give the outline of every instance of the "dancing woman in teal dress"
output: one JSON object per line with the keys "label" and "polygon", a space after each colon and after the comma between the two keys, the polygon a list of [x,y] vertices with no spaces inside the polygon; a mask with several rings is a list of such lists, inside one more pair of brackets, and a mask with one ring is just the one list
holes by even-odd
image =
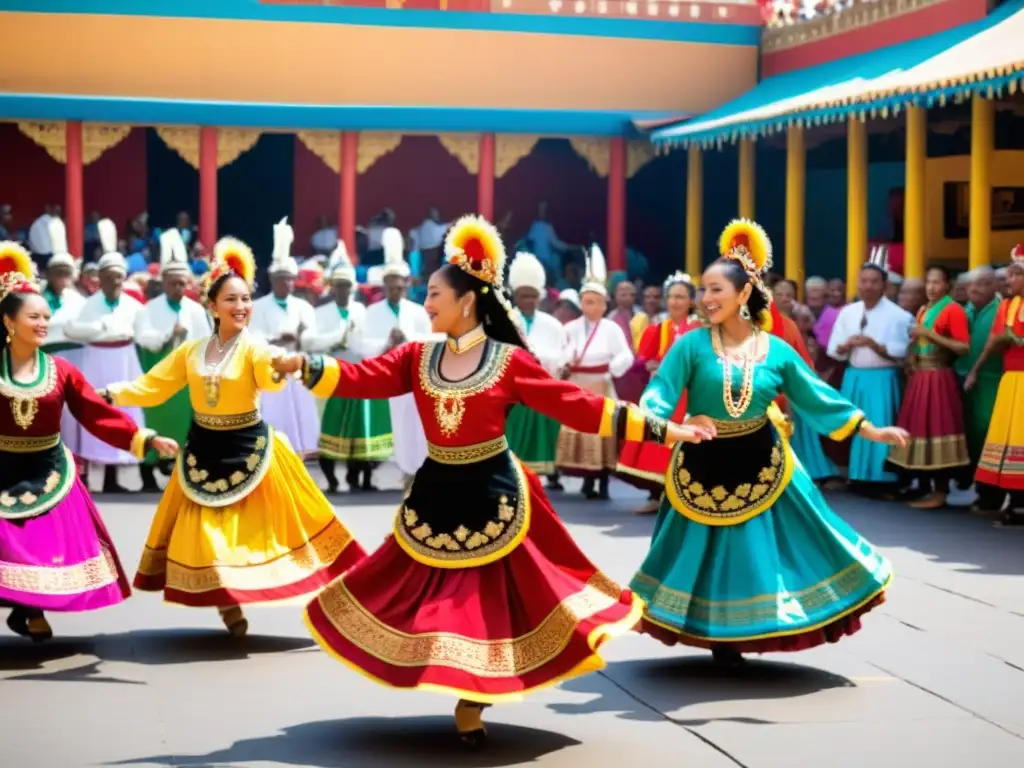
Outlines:
{"label": "dancing woman in teal dress", "polygon": [[800,651],[859,630],[859,616],[882,602],[892,576],[890,563],[831,510],[789,445],[790,426],[773,401],[783,394],[797,414],[818,433],[840,440],[856,432],[868,440],[899,445],[906,439],[901,429],[873,427],[855,407],[816,375],[787,343],[764,330],[771,324],[770,296],[760,277],[771,264],[771,244],[758,225],[743,220],[731,223],[720,241],[723,255],[703,275],[704,305],[711,325],[684,335],[669,351],[641,399],[642,406],[663,417],[670,416],[683,392],[688,392],[689,423],[714,429],[715,439],[699,445],[683,445],[674,450],[650,551],[630,587],[647,603],[642,630],[669,644],[680,643],[711,649],[720,662],[739,663],[743,652]]}

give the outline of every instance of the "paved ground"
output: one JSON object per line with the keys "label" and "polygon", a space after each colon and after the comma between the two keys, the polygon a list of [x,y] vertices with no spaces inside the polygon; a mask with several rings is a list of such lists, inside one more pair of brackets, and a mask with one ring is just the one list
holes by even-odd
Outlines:
{"label": "paved ground", "polygon": [[[647,768],[830,768],[927,766],[931,768],[1019,768],[1024,765],[1024,531],[1000,530],[960,512],[926,513],[834,496],[835,507],[894,560],[898,577],[887,604],[867,617],[864,632],[839,644],[791,657],[765,657],[732,674],[712,667],[704,653],[666,649],[650,639],[631,635],[608,647],[608,670],[513,705],[490,709],[491,743],[486,753],[466,756],[452,740],[449,700],[435,695],[392,692],[375,686],[318,652],[304,632],[297,608],[253,609],[250,614],[252,636],[242,644],[227,639],[214,612],[168,607],[150,595],[139,595],[122,606],[95,614],[51,617],[59,639],[39,648],[9,637],[0,638],[0,766],[7,768],[294,766],[587,766],[641,765]],[[652,519],[630,515],[639,498],[632,490],[616,485],[610,504],[585,504],[568,495],[554,500],[583,549],[617,579],[628,580],[644,553]],[[129,502],[100,499],[101,508],[125,559],[133,565],[145,536],[155,499],[133,496]],[[398,493],[341,501],[339,512],[370,548],[387,532]]]}

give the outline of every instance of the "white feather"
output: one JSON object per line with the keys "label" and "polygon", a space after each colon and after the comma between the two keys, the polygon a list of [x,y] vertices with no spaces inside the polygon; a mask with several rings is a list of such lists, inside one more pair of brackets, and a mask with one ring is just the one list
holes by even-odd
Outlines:
{"label": "white feather", "polygon": [[52,254],[63,254],[68,253],[68,245],[66,227],[62,219],[55,217],[51,217],[48,221],[48,228],[50,237]]}
{"label": "white feather", "polygon": [[384,254],[384,261],[385,265],[394,265],[404,262],[404,239],[400,231],[396,228],[391,227],[384,230],[381,236],[381,243]]}
{"label": "white feather", "polygon": [[513,291],[523,287],[531,287],[542,292],[546,284],[546,275],[543,265],[535,255],[525,252],[518,252],[509,268],[509,285]]}
{"label": "white feather", "polygon": [[351,266],[351,263],[344,240],[339,239],[338,244],[330,256],[329,263],[328,272],[332,271],[335,267],[342,265]]}
{"label": "white feather", "polygon": [[180,232],[177,228],[172,228],[162,232],[160,236],[160,262],[162,271],[173,265],[177,266],[181,269],[187,269],[188,262],[186,250]]}
{"label": "white feather", "polygon": [[104,254],[117,252],[118,239],[116,226],[112,220],[108,219],[102,219],[97,224],[97,228],[102,250]]}
{"label": "white feather", "polygon": [[279,223],[275,224],[273,229],[274,241],[272,256],[272,263],[277,264],[285,264],[291,257],[291,250],[294,239],[294,233],[293,229],[287,222],[287,217],[284,217]]}
{"label": "white feather", "polygon": [[607,270],[605,258],[603,253],[599,246],[595,243],[591,247],[590,255],[588,260],[587,281],[605,284],[607,281]]}

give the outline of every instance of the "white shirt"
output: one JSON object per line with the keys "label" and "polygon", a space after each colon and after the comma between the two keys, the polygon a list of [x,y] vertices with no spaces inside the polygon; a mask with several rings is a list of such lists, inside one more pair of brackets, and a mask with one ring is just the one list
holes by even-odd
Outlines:
{"label": "white shirt", "polygon": [[192,340],[206,337],[212,334],[212,328],[206,312],[201,305],[187,297],[181,298],[180,313],[176,313],[170,306],[164,294],[149,301],[138,314],[135,321],[135,338],[138,345],[152,352],[160,352],[171,340],[175,326],[180,324],[187,332],[184,340]]}
{"label": "white shirt", "polygon": [[34,221],[30,227],[28,235],[28,242],[29,248],[33,253],[40,254],[52,254],[52,244],[49,229],[49,222],[52,217],[48,214],[43,214]]}
{"label": "white shirt", "polygon": [[440,223],[436,222],[431,219],[425,219],[417,228],[410,231],[410,236],[414,249],[422,250],[436,248],[441,245],[445,234],[451,223]]}
{"label": "white shirt", "polygon": [[[302,350],[316,354],[331,354],[348,362],[359,362],[362,358],[361,352],[353,347],[353,340],[357,338],[357,332],[365,323],[367,307],[351,298],[348,305],[348,319],[343,319],[335,301],[315,308],[315,325],[303,333],[301,340]],[[346,347],[340,348],[344,341]]]}
{"label": "white shirt", "polygon": [[143,310],[143,305],[127,294],[122,294],[116,307],[112,309],[107,305],[105,296],[101,290],[84,301],[77,316],[65,325],[65,335],[69,340],[91,343],[104,343],[130,340],[134,338],[134,328],[136,317]]}
{"label": "white shirt", "polygon": [[432,333],[430,318],[422,306],[404,298],[400,300],[398,316],[394,313],[386,299],[375,303],[367,308],[363,328],[355,334],[356,338],[352,343],[363,357],[374,357],[386,351],[391,330],[396,327],[400,328],[408,341],[425,341],[434,339],[443,340],[444,336]]}
{"label": "white shirt", "polygon": [[[566,329],[556,318],[545,312],[536,309],[527,334],[527,338],[531,352],[535,355],[548,373],[556,377],[565,365],[571,361],[571,347]],[[515,310],[519,320],[526,329],[526,323],[518,309]]]}
{"label": "white shirt", "polygon": [[74,287],[68,287],[61,293],[61,307],[54,312],[50,320],[46,342],[47,346],[65,342],[65,326],[79,314],[85,302],[85,298]]}
{"label": "white shirt", "polygon": [[317,231],[311,236],[311,245],[314,253],[318,253],[329,254],[338,246],[338,230],[335,228],[325,228]]}
{"label": "white shirt", "polygon": [[[255,338],[268,342],[273,341],[288,333],[299,338],[308,329],[316,326],[315,310],[310,303],[293,295],[287,297],[284,310],[278,303],[273,294],[268,294],[254,302],[252,319],[248,328]],[[297,351],[298,344],[288,345],[289,351]]]}
{"label": "white shirt", "polygon": [[[611,387],[611,378],[621,376],[628,371],[634,360],[633,352],[621,328],[611,320],[602,317],[595,328],[584,315],[564,325],[570,344],[570,363],[576,366],[587,367],[609,366],[609,372],[604,374],[582,373],[573,373],[569,379],[595,392],[608,391]],[[593,339],[589,338],[593,329]]]}
{"label": "white shirt", "polygon": [[[844,361],[857,368],[881,368],[899,366],[906,355],[910,340],[909,333],[914,321],[913,316],[885,297],[869,311],[861,301],[846,305],[840,311],[836,320],[829,340],[827,354],[835,360]],[[864,347],[855,348],[847,355],[840,354],[837,348],[856,335],[866,335],[882,345],[893,360],[883,358],[870,348]]]}

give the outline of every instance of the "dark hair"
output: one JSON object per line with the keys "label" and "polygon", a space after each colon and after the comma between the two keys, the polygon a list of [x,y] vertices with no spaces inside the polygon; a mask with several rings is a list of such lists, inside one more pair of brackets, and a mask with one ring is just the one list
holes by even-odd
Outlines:
{"label": "dark hair", "polygon": [[[214,279],[208,287],[206,292],[207,306],[211,316],[213,315],[211,306],[229,279],[236,278],[244,280],[241,276],[232,271],[228,271]],[[219,326],[220,322],[219,318],[213,317],[212,320],[213,326],[213,330],[215,334],[219,331]]]}
{"label": "dark hair", "polygon": [[667,299],[668,294],[673,287],[679,286],[683,286],[687,289],[690,300],[694,300],[696,295],[696,289],[692,282],[688,282],[683,280],[677,280],[662,286],[651,285],[646,286],[645,291],[650,288],[656,288],[663,294],[665,299]]}
{"label": "dark hair", "polygon": [[496,341],[520,347],[529,350],[527,343],[509,313],[508,305],[499,300],[496,288],[470,274],[455,264],[445,264],[438,272],[459,298],[471,291],[476,295],[475,310],[476,318],[483,326],[487,336]]}
{"label": "dark hair", "polygon": [[[720,257],[709,266],[714,267],[719,267],[738,293],[747,285],[752,283],[751,277],[736,258]],[[747,304],[748,309],[754,319],[760,319],[762,313],[769,312],[769,300],[766,294],[756,286],[754,286]]]}
{"label": "dark hair", "polygon": [[793,290],[796,295],[798,292],[798,287],[796,282],[790,279],[786,278],[781,278],[775,282],[774,287],[775,288],[782,284],[786,284],[790,286]]}
{"label": "dark hair", "polygon": [[862,268],[862,272],[866,270],[872,270],[878,272],[881,276],[884,282],[888,281],[888,272],[877,264],[873,263],[866,263]]}
{"label": "dark hair", "polygon": [[[5,318],[14,319],[32,293],[20,292],[15,291],[8,294],[0,303],[0,316]],[[0,353],[8,348],[6,327],[0,329]]]}
{"label": "dark hair", "polygon": [[925,271],[926,276],[929,271],[938,271],[943,274],[945,281],[952,286],[953,280],[951,271],[944,265],[938,264],[930,264]]}

